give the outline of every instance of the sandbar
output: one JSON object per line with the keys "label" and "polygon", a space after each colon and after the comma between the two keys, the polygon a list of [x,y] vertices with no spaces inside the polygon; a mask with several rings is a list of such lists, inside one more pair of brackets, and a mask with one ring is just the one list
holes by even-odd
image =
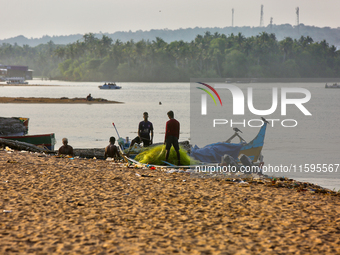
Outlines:
{"label": "sandbar", "polygon": [[86,100],[86,98],[69,98],[65,97],[59,98],[46,98],[26,97],[0,97],[0,103],[38,103],[65,104],[114,104],[123,103],[116,101],[112,101],[100,98],[94,98],[90,101]]}
{"label": "sandbar", "polygon": [[0,227],[0,254],[7,254],[110,254],[296,254],[340,254],[340,198],[338,194],[326,191],[318,193],[308,191],[303,184],[294,184],[285,186],[286,181],[274,182],[269,180],[257,181],[248,181],[248,186],[227,179],[205,178],[193,178],[187,173],[170,173],[160,170],[145,169],[105,160],[74,158],[59,158],[53,155],[15,151],[0,150]]}
{"label": "sandbar", "polygon": [[5,87],[10,86],[16,86],[14,87],[22,86],[26,86],[30,87],[35,86],[47,86],[51,87],[58,86],[62,86],[60,85],[52,85],[36,84],[4,84],[0,83],[0,87],[3,86],[7,86]]}

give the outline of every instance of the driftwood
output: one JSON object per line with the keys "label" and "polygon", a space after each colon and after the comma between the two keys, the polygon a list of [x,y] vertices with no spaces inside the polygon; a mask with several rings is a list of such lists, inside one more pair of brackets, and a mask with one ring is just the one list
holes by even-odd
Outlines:
{"label": "driftwood", "polygon": [[92,158],[96,157],[98,159],[104,159],[104,155],[105,149],[103,148],[94,148],[92,149],[74,149],[74,155],[83,158]]}
{"label": "driftwood", "polygon": [[12,140],[1,138],[0,139],[0,146],[4,146],[3,147],[7,146],[12,149],[17,150],[22,150],[34,152],[39,152],[52,153],[48,149],[39,147],[35,145],[28,143]]}

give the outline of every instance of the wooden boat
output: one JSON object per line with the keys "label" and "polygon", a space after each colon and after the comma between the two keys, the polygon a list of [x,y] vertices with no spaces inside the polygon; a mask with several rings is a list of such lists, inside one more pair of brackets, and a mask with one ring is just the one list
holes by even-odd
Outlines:
{"label": "wooden boat", "polygon": [[[224,142],[210,144],[202,148],[194,147],[191,151],[191,156],[196,159],[204,162],[215,163],[221,162],[222,157],[225,155],[229,155],[236,160],[239,161],[238,159],[243,155],[245,155],[254,163],[262,162],[263,157],[262,157],[261,153],[264,143],[265,134],[267,125],[267,121],[265,120],[262,122],[264,123],[256,137],[252,141],[248,143],[239,135],[237,128],[234,128],[235,134],[228,139]],[[238,143],[231,143],[234,137],[238,137],[241,141]]]}
{"label": "wooden boat", "polygon": [[243,154],[244,155],[248,156],[253,162],[262,161],[262,154],[261,154],[264,143],[265,134],[266,132],[267,123],[268,122],[264,121],[264,124],[259,131],[257,135],[252,141],[248,143],[235,131],[235,134],[230,138],[226,141],[226,143],[230,143],[233,138],[237,136],[240,140],[240,142],[244,144],[241,149],[239,153],[239,156]]}
{"label": "wooden boat", "polygon": [[27,134],[28,130],[28,126],[29,118],[15,117],[0,117],[0,136],[18,136]]}
{"label": "wooden boat", "polygon": [[54,133],[50,133],[50,134],[31,135],[17,136],[0,136],[0,138],[18,141],[36,145],[37,146],[41,147],[45,147],[50,150],[53,151],[54,149],[54,145],[56,144],[55,135]]}

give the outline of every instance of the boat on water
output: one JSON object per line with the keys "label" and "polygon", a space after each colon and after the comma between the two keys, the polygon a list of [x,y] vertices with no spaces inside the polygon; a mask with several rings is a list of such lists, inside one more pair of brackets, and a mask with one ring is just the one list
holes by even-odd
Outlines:
{"label": "boat on water", "polygon": [[5,81],[8,83],[6,84],[28,84],[28,82],[26,82],[24,77],[8,77],[6,79],[5,77]]}
{"label": "boat on water", "polygon": [[328,85],[326,82],[325,88],[340,88],[340,84],[339,86],[337,83],[332,84],[334,85]]}
{"label": "boat on water", "polygon": [[102,85],[97,87],[99,87],[101,89],[119,89],[123,88],[121,86],[117,86],[115,82],[106,82]]}

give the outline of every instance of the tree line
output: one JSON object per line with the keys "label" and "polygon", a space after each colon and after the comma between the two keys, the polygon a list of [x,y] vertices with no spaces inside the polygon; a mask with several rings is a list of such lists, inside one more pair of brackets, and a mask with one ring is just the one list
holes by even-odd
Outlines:
{"label": "tree line", "polygon": [[333,45],[329,45],[326,40],[315,42],[308,36],[302,36],[298,39],[286,38],[278,42],[275,34],[263,32],[256,36],[246,37],[240,33],[227,35],[207,32],[203,35],[197,35],[195,39],[190,42],[176,41],[169,43],[158,37],[154,40],[141,40],[137,42],[131,40],[123,43],[119,40],[114,41],[104,34],[100,39],[91,33],[85,34],[81,40],[67,45],[56,45],[52,41],[35,47],[4,44],[0,47],[0,60],[3,64],[14,65],[27,65],[34,70],[34,75],[73,81],[96,81],[109,80],[113,81],[166,82],[188,81],[193,78],[330,78],[339,76],[340,64],[339,50]]}

